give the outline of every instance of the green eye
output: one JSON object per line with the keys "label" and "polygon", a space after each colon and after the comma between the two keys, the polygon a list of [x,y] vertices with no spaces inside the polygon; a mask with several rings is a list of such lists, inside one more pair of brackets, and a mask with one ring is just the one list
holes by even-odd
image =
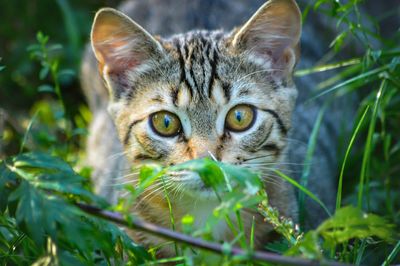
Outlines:
{"label": "green eye", "polygon": [[232,108],[227,114],[225,124],[227,129],[229,130],[238,132],[247,130],[251,127],[255,119],[255,113],[254,109],[250,106],[241,104],[243,105],[238,105]]}
{"label": "green eye", "polygon": [[167,111],[161,111],[151,115],[150,122],[153,129],[156,133],[162,136],[167,137],[171,137],[177,135],[181,130],[181,124],[179,118],[174,114]]}

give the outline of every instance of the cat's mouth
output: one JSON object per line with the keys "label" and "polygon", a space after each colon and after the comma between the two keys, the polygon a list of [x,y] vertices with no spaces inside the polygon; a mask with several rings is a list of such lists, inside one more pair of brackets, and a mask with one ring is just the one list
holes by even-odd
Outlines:
{"label": "cat's mouth", "polygon": [[169,190],[174,193],[171,194],[178,197],[183,195],[199,200],[203,199],[205,200],[216,199],[218,198],[217,194],[216,189],[211,186],[207,185],[202,179],[198,173],[190,171],[181,171],[175,172],[169,174],[168,181],[169,185],[170,183]]}

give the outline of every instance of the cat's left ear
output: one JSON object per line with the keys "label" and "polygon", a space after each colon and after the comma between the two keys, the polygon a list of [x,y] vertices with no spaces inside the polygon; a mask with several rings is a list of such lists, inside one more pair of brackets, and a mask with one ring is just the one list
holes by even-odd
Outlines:
{"label": "cat's left ear", "polygon": [[253,57],[256,60],[260,60],[271,63],[271,68],[281,71],[287,74],[292,72],[299,56],[299,44],[301,32],[301,13],[298,6],[294,0],[270,0],[261,7],[242,28],[237,31],[233,37],[231,44],[235,50]]}
{"label": "cat's left ear", "polygon": [[138,24],[122,13],[112,8],[104,8],[97,12],[93,24],[91,34],[91,41],[93,50],[102,72],[107,66],[107,73],[120,74],[128,69],[133,71],[153,59],[157,59],[163,52],[163,48],[159,42]]}

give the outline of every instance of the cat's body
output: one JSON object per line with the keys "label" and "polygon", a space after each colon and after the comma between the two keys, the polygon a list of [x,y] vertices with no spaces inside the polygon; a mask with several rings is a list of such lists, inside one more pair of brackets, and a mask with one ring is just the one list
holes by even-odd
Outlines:
{"label": "cat's body", "polygon": [[[100,70],[111,92],[111,105],[109,94],[101,79],[92,53],[87,52],[82,69],[83,87],[94,115],[88,143],[88,160],[95,170],[93,174],[97,192],[114,201],[120,196],[115,190],[117,178],[128,174],[132,164],[150,159],[167,165],[205,156],[209,153],[225,162],[241,164],[250,158],[263,154],[262,164],[271,164],[298,179],[301,170],[308,139],[317,115],[321,107],[321,100],[304,106],[304,101],[316,84],[315,80],[299,80],[300,101],[291,116],[297,94],[291,75],[295,63],[298,59],[297,50],[299,31],[300,23],[299,13],[292,0],[274,0],[275,7],[263,7],[247,25],[231,33],[200,31],[195,30],[182,35],[175,35],[166,39],[154,39],[135,25],[109,10],[97,17],[91,38],[100,64]],[[196,28],[214,29],[222,27],[228,30],[243,23],[264,1],[127,1],[122,10],[152,33],[166,36]],[[332,110],[323,122],[308,183],[308,187],[331,207],[334,196],[335,156],[340,112]],[[187,213],[193,214],[199,226],[205,221],[207,212],[217,205],[217,200],[205,192],[192,187],[202,183],[193,177],[187,185],[189,193],[184,193],[172,201],[175,219],[179,225],[180,217]],[[150,191],[131,209],[143,218],[170,228],[169,211],[163,196]],[[265,184],[272,204],[284,215],[297,219],[297,201],[292,187],[278,178],[274,178],[274,182]],[[149,125],[148,118],[164,109],[177,115],[181,121],[181,129],[174,138],[168,138],[155,134]],[[227,132],[225,118],[230,110],[240,105],[251,106],[256,117],[253,127],[242,132]],[[260,32],[273,37],[277,35],[269,18],[278,12],[280,8],[291,15],[277,14],[290,23],[282,27],[277,26],[276,30],[294,28],[283,33],[287,41],[277,44],[259,41]],[[271,228],[258,217],[256,224],[256,245],[260,247],[267,241]],[[318,206],[307,201],[311,225],[317,224],[324,216]],[[213,230],[215,239],[232,239],[226,226],[222,223]],[[126,42],[131,49],[137,41],[146,49],[141,49],[133,61],[128,61],[130,51],[126,49]],[[159,242],[152,236],[135,234],[136,238],[147,244],[154,244]],[[309,65],[316,56],[310,48],[304,65]],[[244,218],[247,232],[251,228],[251,214]],[[264,33],[264,27],[252,32],[261,22],[270,26]],[[130,32],[127,36],[115,30],[119,26]],[[132,34],[141,36],[132,41],[126,41]],[[125,41],[124,46],[112,40],[119,39]],[[315,32],[306,27],[305,32],[311,35]],[[294,130],[290,131],[292,118]],[[252,53],[255,48],[258,56]],[[179,182],[171,177],[172,182]]]}

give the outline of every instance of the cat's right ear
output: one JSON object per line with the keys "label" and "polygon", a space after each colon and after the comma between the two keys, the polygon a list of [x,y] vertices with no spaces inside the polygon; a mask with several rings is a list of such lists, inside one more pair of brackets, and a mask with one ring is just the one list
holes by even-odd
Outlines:
{"label": "cat's right ear", "polygon": [[235,33],[232,40],[232,46],[238,51],[252,56],[259,61],[266,62],[272,64],[268,67],[275,69],[284,74],[291,73],[299,57],[298,48],[301,32],[301,14],[298,6],[295,0],[269,0],[254,14],[246,24]]}
{"label": "cat's right ear", "polygon": [[104,76],[113,74],[120,75],[127,71],[133,71],[141,66],[145,65],[150,59],[155,59],[162,54],[163,49],[160,43],[155,39],[145,30],[127,16],[117,10],[110,8],[103,8],[97,12],[93,24],[91,34],[91,42],[93,50],[99,64],[100,70]]}

